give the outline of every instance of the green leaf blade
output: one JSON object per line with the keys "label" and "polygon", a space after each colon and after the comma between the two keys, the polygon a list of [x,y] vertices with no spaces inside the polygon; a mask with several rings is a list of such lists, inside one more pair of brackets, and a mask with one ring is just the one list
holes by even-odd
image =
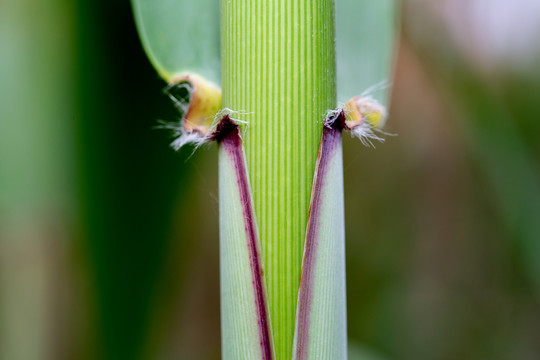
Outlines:
{"label": "green leaf blade", "polygon": [[336,0],[336,52],[338,101],[343,103],[367,89],[373,89],[367,93],[386,107],[388,105],[389,95],[388,86],[384,85],[390,81],[398,22],[397,0]]}
{"label": "green leaf blade", "polygon": [[169,81],[174,74],[187,72],[198,74],[215,83],[220,84],[220,67],[219,0],[132,0],[135,18],[140,36],[147,55],[160,76]]}

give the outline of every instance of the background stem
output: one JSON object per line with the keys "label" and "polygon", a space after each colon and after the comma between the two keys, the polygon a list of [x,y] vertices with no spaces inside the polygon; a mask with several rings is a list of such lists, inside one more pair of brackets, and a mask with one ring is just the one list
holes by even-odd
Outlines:
{"label": "background stem", "polygon": [[290,359],[292,349],[297,299],[309,203],[314,170],[324,117],[327,110],[335,107],[334,4],[331,0],[222,0],[222,68],[223,106],[247,113],[238,117],[249,122],[244,136],[248,168],[259,226],[268,292],[269,307],[277,359]]}

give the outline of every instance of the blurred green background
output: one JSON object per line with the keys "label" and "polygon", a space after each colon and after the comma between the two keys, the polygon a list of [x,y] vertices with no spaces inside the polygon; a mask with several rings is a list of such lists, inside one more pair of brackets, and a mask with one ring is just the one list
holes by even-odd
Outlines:
{"label": "blurred green background", "polygon": [[[179,115],[162,91],[164,85],[145,57],[136,32],[129,1],[3,0],[0,4],[0,359],[218,359],[220,346],[217,205],[217,160],[214,146],[193,153],[188,149],[176,154],[169,147],[169,133],[154,129],[158,120],[175,121]],[[536,0],[440,0],[409,0],[402,3],[402,23],[387,132],[398,134],[372,150],[349,138],[345,139],[345,167],[349,338],[351,359],[480,360],[540,359],[540,76],[540,6]]]}

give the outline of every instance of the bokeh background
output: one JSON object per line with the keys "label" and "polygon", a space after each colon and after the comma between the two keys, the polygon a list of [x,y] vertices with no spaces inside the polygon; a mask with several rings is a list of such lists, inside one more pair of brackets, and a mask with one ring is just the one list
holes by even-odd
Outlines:
{"label": "bokeh background", "polygon": [[[176,154],[168,147],[169,133],[154,129],[158,119],[173,121],[179,116],[162,91],[165,84],[158,78],[144,54],[136,32],[129,0],[4,0],[0,2],[0,356],[1,360],[74,359],[220,359],[216,148],[212,146],[193,154],[188,149]],[[512,360],[540,359],[540,32],[540,3],[536,0],[403,0],[388,132],[396,134],[373,150],[351,139],[345,139],[345,165],[349,339],[351,359],[374,360]]]}

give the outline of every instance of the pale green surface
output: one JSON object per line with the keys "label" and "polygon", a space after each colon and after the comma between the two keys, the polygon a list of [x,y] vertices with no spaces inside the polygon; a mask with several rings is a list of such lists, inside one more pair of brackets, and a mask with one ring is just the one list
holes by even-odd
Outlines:
{"label": "pale green surface", "polygon": [[219,13],[219,0],[132,0],[133,7],[138,29],[143,45],[150,60],[158,72],[166,81],[170,80],[171,75],[181,72],[191,72],[199,74],[216,84],[220,83]]}
{"label": "pale green surface", "polygon": [[336,0],[336,50],[337,72],[338,102],[344,103],[354,96],[360,95],[367,89],[375,86],[375,89],[368,94],[385,106],[388,106],[389,88],[382,86],[376,86],[386,81],[390,84],[398,19],[397,14],[397,0]]}
{"label": "pale green surface", "polygon": [[[345,279],[345,243],[343,173],[343,163],[342,148],[341,143],[333,151],[321,190],[321,198],[320,219],[312,219],[320,224],[316,239],[311,239],[317,244],[313,270],[313,292],[309,331],[309,359],[331,359],[338,360],[347,358],[346,288]],[[296,333],[295,335],[295,348],[296,346]]]}
{"label": "pale green surface", "polygon": [[234,164],[225,148],[219,147],[219,181],[220,247],[220,280],[221,302],[222,358],[231,360],[242,359],[262,359],[261,350],[254,290],[252,283],[252,276],[242,207]]}
{"label": "pale green surface", "polygon": [[222,0],[222,17],[223,105],[234,110],[244,110],[247,114],[237,116],[249,122],[245,134],[246,155],[260,231],[264,263],[267,277],[269,305],[277,359],[291,359],[297,298],[312,181],[324,116],[327,110],[335,108],[335,82],[333,0]]}

